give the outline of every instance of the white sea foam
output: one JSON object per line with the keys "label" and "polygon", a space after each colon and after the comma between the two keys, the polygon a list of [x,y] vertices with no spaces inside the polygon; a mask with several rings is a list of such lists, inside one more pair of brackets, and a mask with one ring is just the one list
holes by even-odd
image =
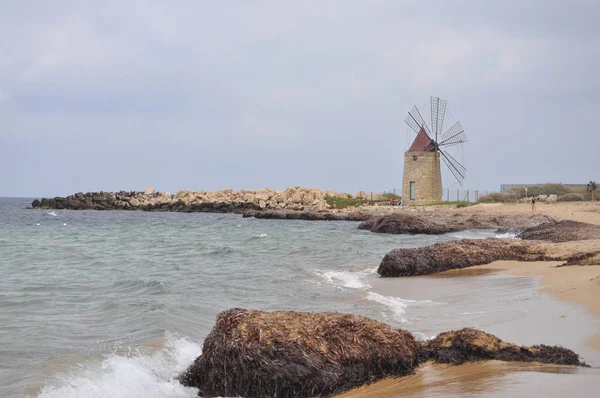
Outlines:
{"label": "white sea foam", "polygon": [[495,238],[508,239],[518,239],[517,237],[517,233],[513,232],[505,232],[507,233],[497,234],[496,233]]}
{"label": "white sea foam", "polygon": [[399,297],[384,296],[374,292],[369,292],[367,296],[368,300],[377,302],[384,305],[390,309],[392,318],[397,322],[402,323],[407,319],[405,318],[406,308],[410,305],[422,305],[435,304],[429,300],[425,300],[421,301],[398,298]]}
{"label": "white sea foam", "polygon": [[128,356],[114,354],[107,357],[100,366],[79,369],[69,374],[60,377],[58,382],[44,387],[40,395],[41,398],[110,397],[197,397],[198,389],[185,387],[174,378],[186,369],[201,352],[201,345],[183,338],[177,338],[168,334],[166,339],[165,346],[158,351],[151,354]]}
{"label": "white sea foam", "polygon": [[456,232],[450,234],[453,238],[458,239],[483,239],[495,236],[494,235],[493,231],[489,230],[466,230],[462,231]]}
{"label": "white sea foam", "polygon": [[256,237],[261,238],[268,237],[268,235],[264,233],[260,233],[262,234],[256,235]]}
{"label": "white sea foam", "polygon": [[350,271],[333,271],[335,270],[324,271],[316,270],[317,274],[324,278],[326,283],[336,287],[343,288],[365,289],[371,287],[365,279],[365,278],[372,273],[372,270]]}
{"label": "white sea foam", "polygon": [[48,215],[56,217],[58,215],[53,211],[47,213]]}

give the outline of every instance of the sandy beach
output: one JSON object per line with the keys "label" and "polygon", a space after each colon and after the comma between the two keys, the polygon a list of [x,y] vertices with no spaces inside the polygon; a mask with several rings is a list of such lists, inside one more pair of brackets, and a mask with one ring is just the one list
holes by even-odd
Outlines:
{"label": "sandy beach", "polygon": [[[592,367],[586,369],[535,364],[510,363],[494,361],[453,366],[427,364],[420,368],[415,375],[399,379],[389,379],[348,392],[341,397],[454,397],[477,396],[483,394],[487,397],[521,396],[576,397],[590,396],[590,391],[600,388],[600,312],[600,266],[558,266],[564,263],[551,261],[539,262],[497,261],[489,264],[422,277],[404,278],[391,278],[383,281],[378,288],[381,294],[406,293],[408,279],[413,285],[425,280],[451,280],[480,285],[490,275],[503,275],[516,277],[515,281],[529,280],[534,282],[539,295],[540,308],[545,308],[546,317],[533,310],[529,316],[536,318],[534,322],[526,322],[525,318],[518,320],[490,319],[487,328],[503,337],[509,336],[518,344],[544,329],[543,335],[556,337],[562,345],[572,347],[588,358]],[[537,213],[547,215],[557,220],[571,220],[596,224],[600,224],[600,203],[580,202],[578,203],[538,204]],[[413,211],[453,212],[470,214],[493,213],[531,214],[531,206],[526,204],[480,204],[463,209],[441,208],[431,209],[421,208]],[[559,243],[535,242],[545,247],[549,255],[560,256],[600,249],[600,238]],[[510,288],[515,282],[510,282],[502,288],[507,297],[512,297],[521,287]],[[495,300],[489,298],[497,293],[491,288],[488,296],[481,297],[493,308]],[[479,320],[483,326],[485,320]]]}

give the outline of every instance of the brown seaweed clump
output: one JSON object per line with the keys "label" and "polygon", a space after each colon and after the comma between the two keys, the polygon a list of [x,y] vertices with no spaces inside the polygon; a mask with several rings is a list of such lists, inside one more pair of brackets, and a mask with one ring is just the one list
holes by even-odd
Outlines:
{"label": "brown seaweed clump", "polygon": [[373,216],[371,214],[359,212],[345,212],[335,213],[327,211],[310,211],[288,210],[248,210],[243,212],[243,217],[246,218],[253,217],[259,219],[295,220],[326,221],[364,221],[369,219]]}
{"label": "brown seaweed clump", "polygon": [[201,396],[291,397],[328,396],[384,377],[405,375],[413,372],[420,345],[409,332],[396,329],[365,317],[336,313],[307,313],[288,311],[265,312],[239,309],[230,309],[219,314],[216,325],[204,342],[203,353],[179,379],[185,385],[199,388]]}
{"label": "brown seaweed clump", "polygon": [[431,359],[439,363],[460,364],[471,361],[488,360],[516,361],[525,362],[536,362],[552,364],[588,366],[579,360],[579,356],[571,350],[557,346],[537,345],[530,347],[519,346],[505,342],[493,335],[471,328],[465,328],[460,330],[441,333],[433,339],[423,343],[422,360]]}
{"label": "brown seaweed clump", "polygon": [[385,255],[377,270],[382,277],[394,277],[424,275],[436,273],[452,269],[457,269],[489,263],[500,260],[537,261],[552,259],[544,255],[543,250],[534,246],[517,241],[504,239],[490,238],[486,239],[465,239],[439,243],[429,246],[418,248],[409,248],[395,249]]}
{"label": "brown seaweed clump", "polygon": [[380,217],[376,217],[365,221],[359,225],[358,229],[366,229],[378,233],[407,234],[426,234],[433,235],[459,231],[467,228],[456,226],[449,226],[448,223],[438,223],[433,218],[428,216],[403,213],[398,213]]}
{"label": "brown seaweed clump", "polygon": [[330,396],[358,386],[384,378],[411,374],[420,363],[430,360],[452,364],[491,359],[586,366],[573,351],[560,347],[543,346],[521,347],[505,342],[490,334],[472,328],[442,333],[432,340],[419,343],[410,333],[362,316],[336,313],[312,313],[288,311],[265,312],[241,309],[230,309],[219,314],[216,325],[205,340],[202,353],[179,379],[183,385],[199,388],[199,394],[205,397],[226,396],[261,397],[301,397]]}
{"label": "brown seaweed clump", "polygon": [[566,258],[566,262],[558,267],[567,266],[573,266],[577,265],[581,266],[592,265],[600,265],[600,250],[589,252],[582,252],[576,253]]}
{"label": "brown seaweed clump", "polygon": [[581,240],[596,239],[600,238],[600,226],[592,224],[569,220],[545,223],[532,227],[526,229],[517,236],[525,240],[540,240],[558,243],[559,242],[564,242]]}

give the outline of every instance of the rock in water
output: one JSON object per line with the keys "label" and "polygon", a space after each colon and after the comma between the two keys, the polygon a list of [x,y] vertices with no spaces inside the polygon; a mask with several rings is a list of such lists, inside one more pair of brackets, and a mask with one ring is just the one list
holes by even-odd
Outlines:
{"label": "rock in water", "polygon": [[489,263],[500,260],[539,261],[552,259],[544,255],[544,251],[535,246],[512,240],[489,238],[487,239],[465,239],[439,243],[427,247],[395,249],[385,255],[377,271],[383,277],[411,276],[432,274],[452,269],[457,269]]}
{"label": "rock in water", "polygon": [[588,366],[581,362],[578,355],[571,350],[556,346],[537,345],[530,347],[520,347],[514,344],[505,342],[493,335],[471,328],[466,328],[460,330],[441,333],[433,339],[423,343],[423,356],[421,360],[432,359],[439,363],[461,364],[469,361],[488,360],[516,361],[525,362],[535,362],[565,365],[571,365]]}
{"label": "rock in water", "polygon": [[412,373],[420,345],[410,333],[403,331],[364,317],[337,313],[308,313],[289,311],[266,312],[238,309],[232,309],[219,314],[216,325],[204,342],[203,353],[179,379],[184,385],[198,387],[203,397],[228,396],[259,397],[298,397],[327,396],[389,376],[399,376]]}

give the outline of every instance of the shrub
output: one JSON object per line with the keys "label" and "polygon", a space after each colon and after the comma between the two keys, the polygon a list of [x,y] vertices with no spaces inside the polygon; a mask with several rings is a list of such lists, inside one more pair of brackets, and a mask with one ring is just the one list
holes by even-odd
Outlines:
{"label": "shrub", "polygon": [[569,201],[582,201],[584,200],[584,196],[582,194],[576,193],[568,193],[561,196],[559,196],[557,200],[560,202]]}
{"label": "shrub", "polygon": [[546,195],[550,195],[554,194],[559,196],[572,192],[569,188],[561,184],[549,183],[545,184],[535,185],[527,187],[527,196],[525,191],[525,187],[514,187],[509,190],[514,192],[521,198],[526,196],[530,197],[533,196]]}
{"label": "shrub", "polygon": [[342,198],[338,197],[333,197],[326,194],[325,199],[326,203],[330,206],[337,209],[360,206],[364,201],[360,199],[355,199],[351,197]]}
{"label": "shrub", "polygon": [[497,203],[516,202],[520,198],[516,191],[509,190],[501,193],[497,192],[493,192],[479,197],[479,202],[486,203]]}

